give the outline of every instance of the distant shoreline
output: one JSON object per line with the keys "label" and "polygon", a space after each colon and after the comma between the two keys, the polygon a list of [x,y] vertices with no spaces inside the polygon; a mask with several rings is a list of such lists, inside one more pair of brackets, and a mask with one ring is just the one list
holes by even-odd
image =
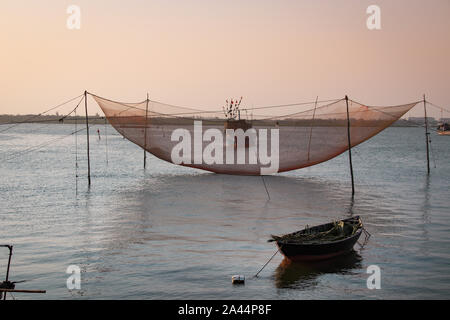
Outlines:
{"label": "distant shoreline", "polygon": [[[0,125],[4,125],[11,124],[9,125],[32,123],[43,123],[66,124],[85,123],[86,119],[85,116],[72,116],[64,117],[64,115],[37,115],[30,114],[26,115],[0,115]],[[89,116],[89,124],[104,124],[106,120],[104,116],[97,115]]]}
{"label": "distant shoreline", "polygon": [[[12,125],[30,123],[38,123],[71,124],[75,124],[76,122],[79,124],[84,124],[86,120],[84,116],[71,116],[65,117],[62,115],[37,115],[29,114],[27,115],[0,115],[0,125]],[[400,119],[390,126],[399,127],[416,127],[422,123],[410,121],[406,119]],[[89,116],[89,124],[105,124],[105,120],[108,124],[109,123],[104,116],[96,115]],[[431,126],[435,125],[434,121],[430,121],[429,124]]]}

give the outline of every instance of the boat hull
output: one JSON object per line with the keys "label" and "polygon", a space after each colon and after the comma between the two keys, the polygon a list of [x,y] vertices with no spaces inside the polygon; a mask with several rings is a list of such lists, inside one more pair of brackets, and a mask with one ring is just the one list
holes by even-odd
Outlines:
{"label": "boat hull", "polygon": [[277,242],[277,246],[279,247],[280,251],[288,260],[297,262],[304,261],[315,261],[329,259],[350,252],[361,235],[361,231],[358,231],[355,235],[349,238],[336,243],[329,244],[311,245],[285,244],[287,243],[281,244]]}
{"label": "boat hull", "polygon": [[[358,240],[362,232],[362,228],[359,228],[353,235],[344,239],[336,241],[316,244],[304,244],[280,240],[276,241],[278,247],[280,251],[288,260],[297,262],[306,261],[315,261],[328,259],[345,254],[351,251]],[[332,227],[331,223],[310,228],[309,230],[325,231]],[[346,221],[360,218],[358,217],[342,220]],[[298,232],[302,233],[306,231],[305,230]]]}

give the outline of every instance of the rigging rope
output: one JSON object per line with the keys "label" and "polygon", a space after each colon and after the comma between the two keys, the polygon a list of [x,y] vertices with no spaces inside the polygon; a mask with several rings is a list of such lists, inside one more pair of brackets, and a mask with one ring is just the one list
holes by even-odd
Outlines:
{"label": "rigging rope", "polygon": [[426,102],[432,106],[439,109],[444,110],[445,110],[445,111],[450,113],[450,110],[445,108],[432,103],[431,102],[427,100]]}
{"label": "rigging rope", "polygon": [[318,97],[317,95],[316,100],[314,110],[312,117],[312,119],[310,128],[310,132],[308,146],[308,162],[310,159],[310,150],[312,135],[313,128],[315,117],[316,110],[317,106]]}
{"label": "rigging rope", "polygon": [[24,123],[28,123],[29,121],[42,115],[49,112],[61,107],[66,104],[71,102],[77,99],[82,96],[84,95],[82,94],[80,95],[75,97],[62,103],[36,115],[30,117],[23,121],[17,122],[4,123],[0,124],[1,125],[14,124],[2,130],[0,130],[0,133],[4,132],[12,128]]}
{"label": "rigging rope", "polygon": [[53,142],[64,139],[70,136],[83,130],[85,129],[80,129],[75,132],[73,132],[67,135],[53,139],[51,140],[40,144],[12,154],[12,156],[7,158],[3,158],[2,161],[7,161],[12,160],[24,154],[25,154],[41,149],[41,148],[51,144]]}
{"label": "rigging rope", "polygon": [[267,188],[266,181],[265,183],[264,175],[261,175],[262,180],[268,197],[268,200],[272,199],[270,197],[270,196],[269,192]]}
{"label": "rigging rope", "polygon": [[[424,123],[422,124],[414,121],[412,120],[406,120],[414,126],[411,127],[422,127],[426,124]],[[370,107],[368,108],[372,108],[372,109],[384,114],[389,115],[387,116],[393,117],[391,114],[384,112],[378,108],[368,106]],[[437,132],[440,131],[434,128],[428,127],[429,130],[433,130],[433,131]],[[418,100],[420,101],[414,102],[417,104],[421,102],[423,102],[423,100]],[[352,100],[348,100],[356,103],[360,103],[359,102]],[[427,104],[431,104],[427,99],[426,102]],[[433,105],[434,106],[438,108],[440,108],[439,106]],[[384,108],[388,108],[390,107],[386,107]]]}
{"label": "rigging rope", "polygon": [[[204,110],[181,106],[169,104],[161,102],[154,100],[149,100],[149,102],[156,103],[166,106],[188,110],[191,110],[191,112],[185,112],[166,114],[153,111],[151,112],[158,114],[166,116],[171,116],[175,117],[180,115],[199,114],[197,113],[211,114],[218,113],[222,114],[224,110]],[[339,99],[333,99],[327,100],[306,102],[302,102],[287,104],[267,106],[247,108],[242,108],[241,111],[248,111],[265,109],[278,108],[293,106],[308,105],[318,103],[322,103],[337,102],[343,99],[341,98]],[[130,104],[135,104],[137,105],[146,101],[139,102],[135,103],[127,103],[115,101],[87,92],[92,96],[111,102],[128,107],[128,109],[135,109],[143,111],[147,111],[143,108],[139,108]],[[298,113],[308,112],[314,109],[309,110],[302,111]],[[321,106],[320,108],[325,106]]]}
{"label": "rigging rope", "polygon": [[258,276],[260,273],[267,265],[275,256],[280,250],[282,248],[280,247],[271,257],[263,266],[253,277],[254,278],[258,277]]}
{"label": "rigging rope", "polygon": [[[78,132],[82,130],[81,128],[80,130],[76,130],[68,135],[67,136],[59,137],[55,139],[39,144],[35,146],[30,147],[24,150],[13,153],[11,157],[7,157],[2,160],[7,161],[17,158],[17,157],[30,152],[38,150],[47,145],[53,142],[67,137],[77,133]],[[63,118],[67,117],[69,115],[74,112],[76,112],[76,110],[84,99],[84,97],[82,97],[75,108],[69,113],[65,116],[63,116]],[[79,95],[77,98],[80,97]]]}
{"label": "rigging rope", "polygon": [[[29,121],[32,117],[25,121],[17,123],[16,124],[15,126],[11,126],[10,128],[17,126],[20,124],[31,123],[44,123],[37,126],[33,126],[33,128],[27,131],[28,134],[33,133],[37,131],[41,130],[48,127],[54,123],[51,122],[60,121],[60,119],[64,119],[66,116],[61,117],[63,118],[53,119],[40,120],[36,120],[29,122]],[[82,97],[79,102],[78,105],[80,104],[83,98],[84,97]],[[9,130],[9,128],[6,129],[0,132],[1,132]],[[34,116],[34,117],[38,117],[39,115]],[[42,114],[46,112],[41,113]]]}

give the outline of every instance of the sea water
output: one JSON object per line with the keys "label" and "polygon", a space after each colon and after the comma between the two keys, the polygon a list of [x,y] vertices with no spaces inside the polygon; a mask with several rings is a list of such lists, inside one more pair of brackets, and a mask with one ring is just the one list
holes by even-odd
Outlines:
{"label": "sea water", "polygon": [[[10,276],[11,281],[30,280],[16,285],[18,289],[45,289],[47,294],[14,294],[16,299],[387,299],[450,299],[450,137],[431,134],[431,175],[427,176],[424,128],[390,128],[352,150],[356,193],[353,201],[347,153],[320,165],[264,178],[270,195],[270,201],[261,177],[219,175],[169,164],[152,156],[147,155],[147,169],[143,170],[143,150],[121,136],[109,126],[92,126],[90,140],[92,185],[88,189],[85,132],[68,136],[76,128],[70,124],[25,124],[0,133],[0,244],[14,244]],[[282,234],[358,214],[371,236],[364,247],[355,246],[355,252],[341,258],[310,265],[288,264],[279,253],[256,278],[251,278],[277,250],[274,244],[267,242],[271,234]],[[66,269],[72,265],[80,267],[81,289],[68,290]],[[368,267],[374,265],[380,268],[381,289],[367,289]],[[0,277],[6,270],[8,250],[0,247]],[[246,275],[245,286],[232,286],[231,276],[235,274]]]}

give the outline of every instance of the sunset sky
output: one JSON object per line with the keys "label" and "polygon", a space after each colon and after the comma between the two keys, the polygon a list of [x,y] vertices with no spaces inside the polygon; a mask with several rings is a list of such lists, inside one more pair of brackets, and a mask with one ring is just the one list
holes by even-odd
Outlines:
{"label": "sunset sky", "polygon": [[[450,0],[370,0],[272,0],[212,0],[150,0],[84,0],[58,1],[2,0],[0,15],[1,65],[0,88],[0,114],[15,114],[36,113],[82,93],[85,89],[98,95],[121,101],[144,100],[148,91],[151,99],[179,105],[219,109],[226,98],[244,96],[244,104],[258,106],[314,100],[317,95],[322,99],[340,98],[347,94],[353,99],[371,105],[392,105],[420,100],[425,92],[431,102],[450,108]],[[373,3],[381,7],[381,30],[368,31],[366,8]],[[73,4],[81,7],[81,30],[70,30],[66,27],[67,7]],[[423,109],[416,107],[410,114],[419,116],[423,114]],[[430,109],[430,114],[440,118],[440,110]],[[92,104],[91,113],[102,111]]]}

